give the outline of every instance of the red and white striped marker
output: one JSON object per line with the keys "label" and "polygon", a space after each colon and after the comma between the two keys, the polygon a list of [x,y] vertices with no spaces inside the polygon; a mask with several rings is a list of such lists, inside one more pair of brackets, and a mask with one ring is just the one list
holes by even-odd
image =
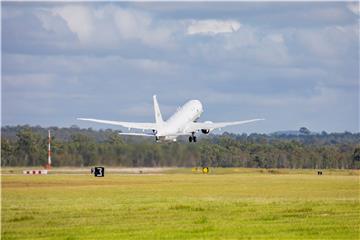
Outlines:
{"label": "red and white striped marker", "polygon": [[48,170],[23,170],[23,174],[32,175],[43,175],[48,173]]}

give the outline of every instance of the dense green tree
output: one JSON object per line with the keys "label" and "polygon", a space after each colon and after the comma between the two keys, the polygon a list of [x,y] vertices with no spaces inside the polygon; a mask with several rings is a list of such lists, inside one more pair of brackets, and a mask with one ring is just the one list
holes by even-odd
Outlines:
{"label": "dense green tree", "polygon": [[[109,129],[104,130],[82,129],[75,127],[69,128],[63,128],[51,127],[52,137],[52,162],[54,166],[89,166],[98,165],[132,167],[159,167],[170,166],[191,167],[200,166],[223,167],[250,167],[273,168],[360,168],[360,133],[335,133],[284,135],[247,134],[238,135],[226,133],[222,135],[208,135],[199,139],[198,143],[188,143],[184,138],[175,143],[156,143],[151,139],[127,137],[120,136],[117,132]],[[11,127],[7,126],[2,128],[1,150],[2,156],[1,162],[2,166],[33,166],[46,164],[47,155],[47,129],[41,127],[19,126]]]}
{"label": "dense green tree", "polygon": [[352,155],[352,168],[356,168],[359,169],[360,167],[360,146],[357,146],[354,151]]}
{"label": "dense green tree", "polygon": [[17,165],[17,161],[15,149],[15,144],[13,143],[8,139],[1,139],[1,162],[2,166],[15,165]]}
{"label": "dense green tree", "polygon": [[20,162],[24,163],[24,165],[28,166],[33,165],[31,166],[38,165],[42,165],[46,163],[46,144],[44,144],[44,139],[41,138],[39,134],[34,134],[30,128],[26,128],[21,130],[20,130],[17,135],[18,139],[16,146],[15,146],[18,157]]}

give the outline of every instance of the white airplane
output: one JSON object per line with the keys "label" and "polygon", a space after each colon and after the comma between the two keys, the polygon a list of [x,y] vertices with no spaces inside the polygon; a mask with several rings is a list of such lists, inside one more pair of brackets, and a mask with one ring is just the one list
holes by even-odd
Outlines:
{"label": "white airplane", "polygon": [[178,136],[189,136],[189,142],[196,142],[196,138],[195,133],[200,131],[204,134],[209,134],[213,130],[218,128],[220,129],[227,126],[238,125],[262,120],[266,119],[254,119],[242,121],[226,122],[222,122],[214,123],[210,121],[201,122],[197,122],[200,116],[203,112],[203,108],[201,102],[198,100],[191,100],[187,102],[181,107],[166,121],[163,120],[160,110],[156,95],[153,96],[155,119],[155,123],[149,123],[127,122],[103,120],[98,119],[80,118],[76,118],[80,120],[115,125],[124,127],[129,129],[129,132],[132,129],[151,130],[151,133],[120,133],[118,134],[123,135],[154,137],[157,142],[162,141],[176,141]]}

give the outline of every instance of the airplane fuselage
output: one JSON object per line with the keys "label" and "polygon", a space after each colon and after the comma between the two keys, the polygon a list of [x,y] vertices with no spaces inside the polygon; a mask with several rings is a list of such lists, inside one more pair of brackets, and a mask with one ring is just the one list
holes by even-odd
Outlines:
{"label": "airplane fuselage", "polygon": [[163,124],[156,133],[159,140],[171,140],[175,141],[177,137],[182,134],[187,135],[186,130],[187,125],[191,122],[195,122],[200,117],[203,112],[203,108],[201,102],[198,100],[190,100],[181,107],[166,121],[160,124]]}

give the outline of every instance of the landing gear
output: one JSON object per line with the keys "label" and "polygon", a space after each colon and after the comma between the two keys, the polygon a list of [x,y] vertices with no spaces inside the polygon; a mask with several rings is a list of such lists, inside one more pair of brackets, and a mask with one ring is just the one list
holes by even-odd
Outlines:
{"label": "landing gear", "polygon": [[194,134],[193,132],[191,136],[189,136],[189,142],[196,142],[197,140],[195,135]]}

